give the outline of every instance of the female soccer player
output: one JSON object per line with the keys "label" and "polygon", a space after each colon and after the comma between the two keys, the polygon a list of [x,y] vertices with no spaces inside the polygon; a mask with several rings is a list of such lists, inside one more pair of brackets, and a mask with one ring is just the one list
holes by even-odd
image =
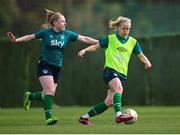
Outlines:
{"label": "female soccer player", "polygon": [[66,24],[66,20],[64,16],[60,12],[56,12],[52,11],[46,9],[47,13],[47,21],[44,26],[47,26],[46,29],[41,30],[33,34],[27,35],[21,37],[16,39],[16,37],[10,32],[7,33],[7,35],[12,42],[15,43],[22,42],[26,42],[30,41],[34,39],[41,39],[42,41],[42,47],[41,54],[38,65],[37,74],[38,77],[43,90],[39,92],[34,93],[28,92],[30,91],[25,92],[24,97],[24,108],[25,110],[29,110],[30,104],[32,100],[36,100],[44,102],[43,103],[46,120],[45,124],[50,125],[54,125],[57,121],[56,117],[52,117],[52,106],[53,98],[55,94],[57,86],[57,83],[59,79],[60,75],[60,71],[62,66],[63,58],[63,54],[64,48],[68,45],[69,41],[77,41],[75,40],[89,44],[94,44],[98,43],[98,40],[89,37],[83,36],[69,30],[65,30]]}
{"label": "female soccer player", "polygon": [[108,86],[109,87],[105,101],[102,102],[96,105],[86,114],[80,117],[79,122],[85,125],[89,125],[93,124],[89,121],[89,118],[97,115],[102,113],[111,106],[113,105],[116,114],[116,118],[115,119],[116,123],[119,123],[131,120],[133,119],[133,117],[128,115],[122,114],[121,103],[121,99],[123,91],[123,88],[127,79],[128,69],[128,65],[132,52],[135,53],[140,60],[144,65],[146,69],[150,69],[152,65],[148,59],[143,53],[139,44],[136,39],[128,35],[130,31],[131,25],[131,20],[126,17],[120,16],[114,21],[110,21],[109,26],[111,28],[115,30],[116,32],[105,37],[101,39],[100,39],[99,43],[93,45],[81,50],[78,54],[79,56],[83,57],[83,54],[84,56],[86,52],[91,52],[95,51],[99,48],[105,48],[105,64],[103,73],[103,77],[104,81]]}

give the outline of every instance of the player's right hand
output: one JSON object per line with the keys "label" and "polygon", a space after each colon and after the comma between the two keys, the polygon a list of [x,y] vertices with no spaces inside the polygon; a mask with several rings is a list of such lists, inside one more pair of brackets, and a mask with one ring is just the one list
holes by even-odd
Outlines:
{"label": "player's right hand", "polygon": [[12,41],[11,42],[15,43],[16,42],[16,38],[13,34],[12,32],[7,32],[7,34],[8,38]]}

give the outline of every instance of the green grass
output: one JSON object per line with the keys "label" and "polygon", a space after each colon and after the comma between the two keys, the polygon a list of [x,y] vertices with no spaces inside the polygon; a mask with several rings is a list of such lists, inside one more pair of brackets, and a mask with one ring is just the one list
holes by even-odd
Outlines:
{"label": "green grass", "polygon": [[138,106],[132,107],[124,107],[123,109],[129,108],[133,108],[137,111],[139,116],[138,121],[133,124],[129,125],[121,124],[117,125],[114,120],[114,112],[112,107],[104,113],[98,116],[90,119],[94,125],[92,126],[85,126],[78,123],[78,118],[79,120],[80,115],[88,111],[91,107],[65,107],[53,106],[54,114],[58,119],[58,124],[51,126],[47,126],[45,125],[43,109],[41,108],[32,108],[27,112],[20,108],[4,109],[0,108],[0,133],[30,133],[28,134],[37,133],[48,133],[55,134],[53,133],[66,134],[82,134],[80,133],[89,134],[112,134],[114,133],[119,134],[123,133],[124,134],[128,133],[129,134],[133,133],[134,134],[138,133],[139,134],[146,134],[146,133],[150,134],[157,133],[157,134],[164,133],[172,134],[176,133],[180,133],[180,107],[136,107]]}

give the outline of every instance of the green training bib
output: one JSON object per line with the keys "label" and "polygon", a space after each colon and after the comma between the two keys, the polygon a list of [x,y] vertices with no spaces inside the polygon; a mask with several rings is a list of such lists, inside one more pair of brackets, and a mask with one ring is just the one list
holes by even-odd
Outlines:
{"label": "green training bib", "polygon": [[120,73],[125,75],[126,77],[128,73],[128,66],[131,55],[133,50],[136,43],[136,39],[132,38],[134,37],[129,37],[128,41],[125,43],[121,43],[116,36],[116,34],[111,34],[113,35],[108,35],[108,37],[109,41],[108,46],[105,51],[105,67],[109,67],[114,69]]}

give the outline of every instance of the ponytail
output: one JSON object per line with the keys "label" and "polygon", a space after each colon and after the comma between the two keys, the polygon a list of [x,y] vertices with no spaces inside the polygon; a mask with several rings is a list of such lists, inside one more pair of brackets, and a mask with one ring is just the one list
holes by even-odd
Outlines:
{"label": "ponytail", "polygon": [[44,28],[49,28],[53,27],[54,23],[54,21],[55,21],[61,16],[63,15],[59,12],[55,12],[45,8],[46,12],[46,18],[45,23],[41,26]]}
{"label": "ponytail", "polygon": [[129,18],[121,16],[120,16],[114,21],[110,20],[109,24],[109,28],[116,30],[117,30],[117,28],[121,23],[126,21],[131,23],[131,20]]}

